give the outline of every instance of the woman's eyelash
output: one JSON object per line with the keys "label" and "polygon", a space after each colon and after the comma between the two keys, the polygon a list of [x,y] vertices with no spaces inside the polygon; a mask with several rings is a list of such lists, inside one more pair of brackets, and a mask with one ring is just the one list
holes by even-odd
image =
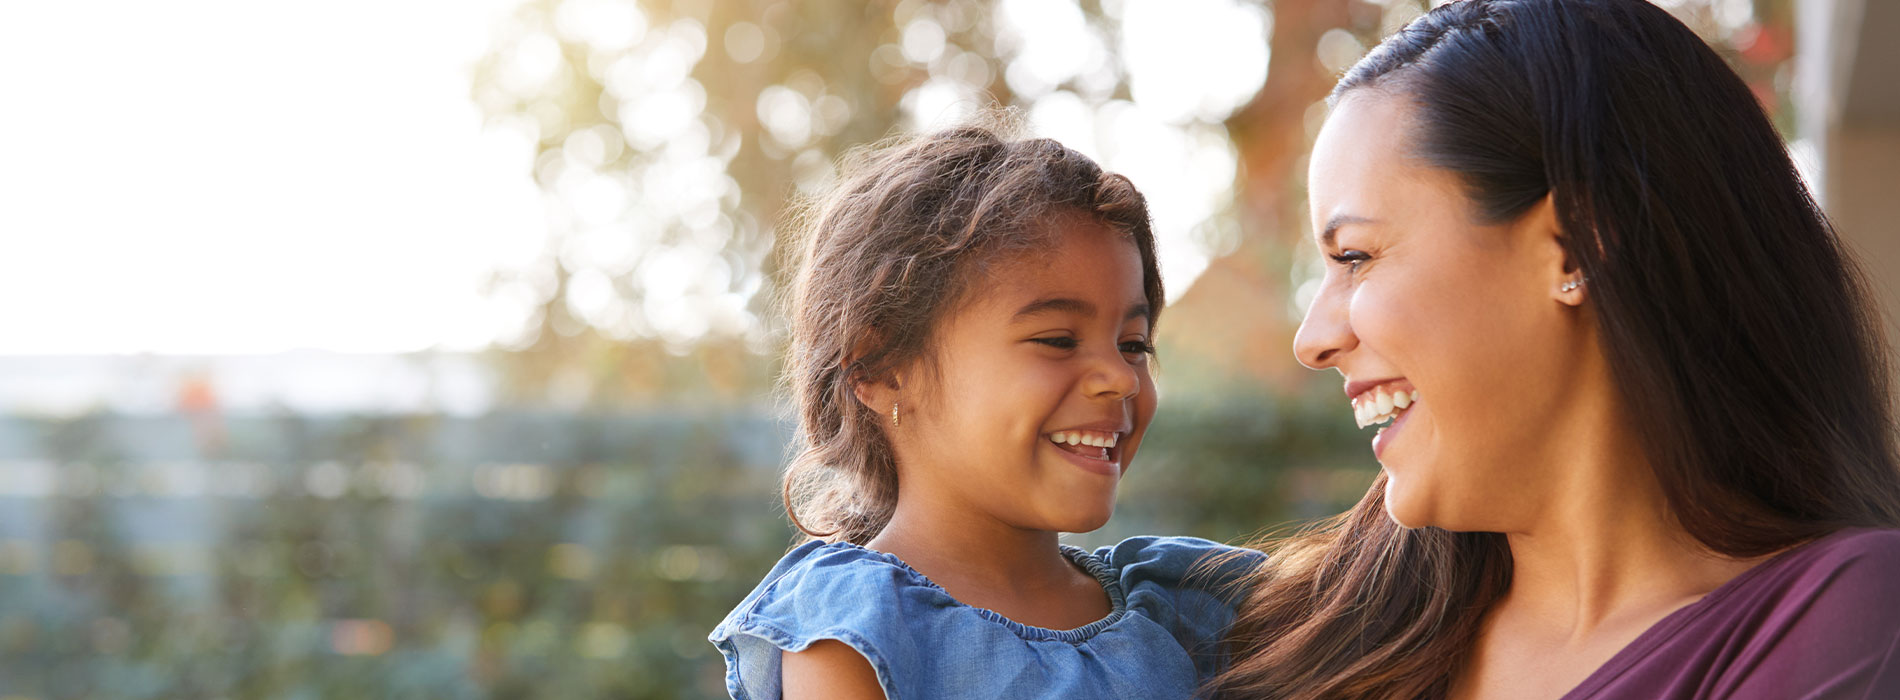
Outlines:
{"label": "woman's eyelash", "polygon": [[1347,250],[1340,253],[1328,256],[1336,263],[1346,266],[1351,270],[1355,271],[1360,264],[1369,260],[1370,256],[1362,251],[1354,250]]}
{"label": "woman's eyelash", "polygon": [[1074,349],[1077,344],[1077,339],[1071,337],[1061,336],[1059,337],[1033,338],[1032,341],[1041,344],[1060,349]]}

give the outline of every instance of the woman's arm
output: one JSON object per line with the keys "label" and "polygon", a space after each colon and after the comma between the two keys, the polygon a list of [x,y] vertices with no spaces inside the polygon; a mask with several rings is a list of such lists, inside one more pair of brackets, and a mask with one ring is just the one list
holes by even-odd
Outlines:
{"label": "woman's arm", "polygon": [[802,652],[782,652],[782,692],[784,700],[884,700],[885,696],[878,682],[875,672],[866,658],[850,646],[835,640],[817,641]]}

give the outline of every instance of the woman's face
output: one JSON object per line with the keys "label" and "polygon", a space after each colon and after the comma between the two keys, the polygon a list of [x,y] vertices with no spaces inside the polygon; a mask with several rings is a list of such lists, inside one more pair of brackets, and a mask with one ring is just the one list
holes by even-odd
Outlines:
{"label": "woman's face", "polygon": [[1324,124],[1311,157],[1309,190],[1315,236],[1327,261],[1324,280],[1296,336],[1296,354],[1305,366],[1338,369],[1360,425],[1385,423],[1371,443],[1387,477],[1387,512],[1401,525],[1464,530],[1509,531],[1540,511],[1562,478],[1551,469],[1550,446],[1563,444],[1567,393],[1574,390],[1579,353],[1589,351],[1575,312],[1583,291],[1560,289],[1569,278],[1548,198],[1518,220],[1494,225],[1480,224],[1457,176],[1414,160],[1409,151],[1411,97],[1375,89],[1348,93]]}
{"label": "woman's face", "polygon": [[1112,514],[1117,484],[1135,455],[1157,404],[1148,355],[1151,339],[1142,263],[1133,241],[1086,218],[1073,215],[1056,223],[1054,248],[994,265],[969,293],[973,296],[937,326],[932,341],[933,362],[900,373],[899,422],[885,427],[893,434],[904,481],[903,498],[934,498],[950,510],[1029,530],[1081,532],[1100,528]]}

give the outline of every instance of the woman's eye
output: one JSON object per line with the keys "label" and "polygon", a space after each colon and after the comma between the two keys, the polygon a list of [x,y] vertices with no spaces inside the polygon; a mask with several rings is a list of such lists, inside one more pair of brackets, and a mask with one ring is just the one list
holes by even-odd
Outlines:
{"label": "woman's eye", "polygon": [[1048,337],[1044,338],[1034,338],[1030,341],[1041,344],[1054,348],[1066,350],[1071,350],[1077,347],[1077,339],[1070,337]]}
{"label": "woman's eye", "polygon": [[1347,267],[1350,271],[1355,272],[1359,269],[1360,264],[1369,260],[1370,256],[1366,252],[1355,250],[1345,250],[1337,254],[1328,256],[1336,263]]}

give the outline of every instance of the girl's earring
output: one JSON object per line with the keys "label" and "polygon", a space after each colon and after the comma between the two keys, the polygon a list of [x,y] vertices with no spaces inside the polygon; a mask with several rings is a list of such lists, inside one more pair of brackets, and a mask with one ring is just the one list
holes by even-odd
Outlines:
{"label": "girl's earring", "polygon": [[891,415],[894,428],[900,425],[899,410],[899,404],[894,401],[891,413]]}
{"label": "girl's earring", "polygon": [[1581,287],[1585,280],[1580,278],[1567,281],[1560,286],[1560,291],[1565,293],[1573,291]]}

